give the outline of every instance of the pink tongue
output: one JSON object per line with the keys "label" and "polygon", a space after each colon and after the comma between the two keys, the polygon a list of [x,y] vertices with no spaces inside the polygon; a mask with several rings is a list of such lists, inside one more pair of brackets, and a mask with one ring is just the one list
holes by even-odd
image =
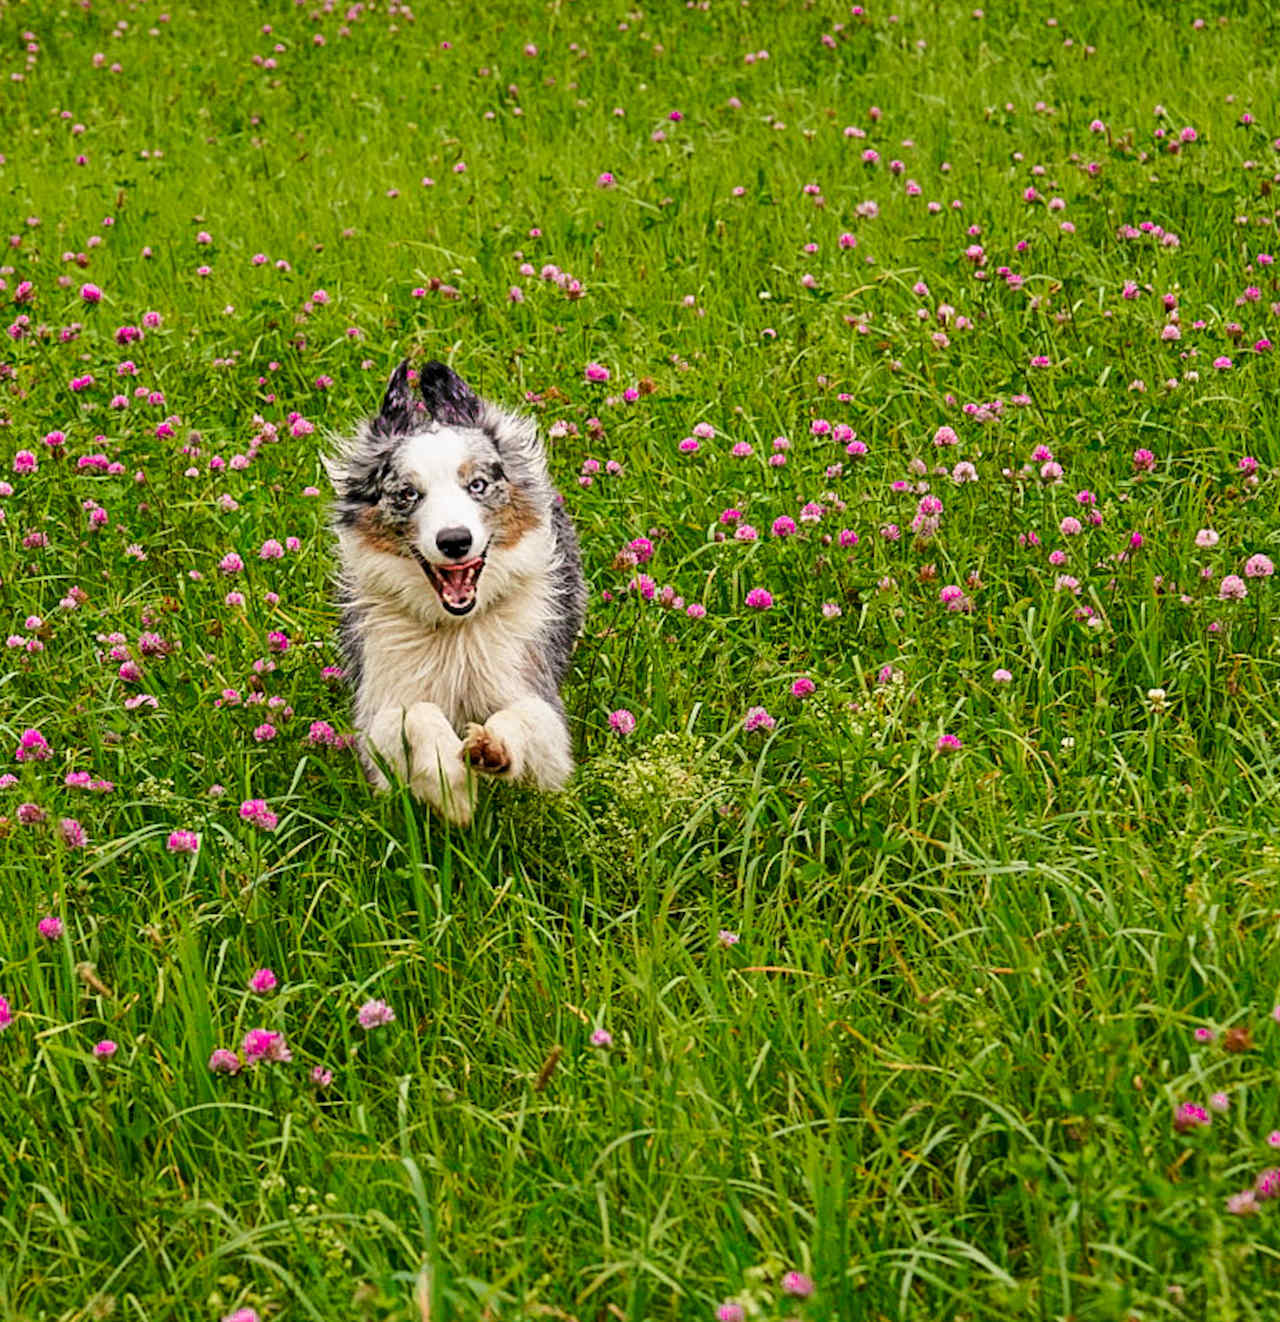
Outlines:
{"label": "pink tongue", "polygon": [[463,566],[440,567],[437,571],[440,575],[444,594],[451,602],[460,603],[469,599],[474,594],[474,581],[477,562],[472,562]]}

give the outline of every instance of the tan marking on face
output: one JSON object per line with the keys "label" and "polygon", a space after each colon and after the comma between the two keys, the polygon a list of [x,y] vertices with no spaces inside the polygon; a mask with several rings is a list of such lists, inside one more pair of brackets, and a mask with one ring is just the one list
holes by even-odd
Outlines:
{"label": "tan marking on face", "polygon": [[[493,544],[499,548],[508,549],[516,545],[524,535],[539,526],[538,509],[520,488],[508,481],[508,500],[503,506],[494,508],[485,507],[486,521],[492,530]],[[461,465],[458,473],[460,481],[465,488],[474,476],[488,477],[488,473],[475,461],[468,460]]]}
{"label": "tan marking on face", "polygon": [[369,549],[383,553],[400,554],[402,550],[401,541],[395,532],[384,523],[381,512],[375,505],[362,510],[356,521],[357,534]]}
{"label": "tan marking on face", "polygon": [[491,518],[494,529],[493,537],[496,545],[503,548],[514,547],[525,534],[533,531],[539,524],[538,512],[535,506],[519,488],[510,486],[508,503],[492,512]]}

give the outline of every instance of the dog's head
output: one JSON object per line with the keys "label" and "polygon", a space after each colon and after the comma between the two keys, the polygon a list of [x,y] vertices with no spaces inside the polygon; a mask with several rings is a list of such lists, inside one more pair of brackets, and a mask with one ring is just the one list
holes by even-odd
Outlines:
{"label": "dog's head", "polygon": [[336,492],[334,518],[348,565],[367,584],[402,596],[429,583],[440,608],[449,616],[465,616],[502,595],[529,560],[532,545],[549,527],[549,489],[543,453],[533,424],[481,400],[450,368],[433,360],[415,373],[406,360],[393,373],[379,412],[340,453],[325,462]]}

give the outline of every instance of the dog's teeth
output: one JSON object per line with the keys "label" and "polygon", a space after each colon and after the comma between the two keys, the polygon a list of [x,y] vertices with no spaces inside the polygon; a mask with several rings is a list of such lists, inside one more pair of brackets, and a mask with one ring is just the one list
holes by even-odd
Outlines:
{"label": "dog's teeth", "polygon": [[485,563],[482,557],[473,562],[461,565],[435,566],[423,561],[424,566],[443,603],[451,610],[459,614],[466,613],[475,604],[477,597],[477,581]]}

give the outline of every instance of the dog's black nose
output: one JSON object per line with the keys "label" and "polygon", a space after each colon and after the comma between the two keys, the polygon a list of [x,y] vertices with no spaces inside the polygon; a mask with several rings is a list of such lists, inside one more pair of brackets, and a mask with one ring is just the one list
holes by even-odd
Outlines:
{"label": "dog's black nose", "polygon": [[466,527],[457,526],[439,530],[435,543],[442,554],[452,559],[459,560],[466,556],[472,545],[472,534]]}

